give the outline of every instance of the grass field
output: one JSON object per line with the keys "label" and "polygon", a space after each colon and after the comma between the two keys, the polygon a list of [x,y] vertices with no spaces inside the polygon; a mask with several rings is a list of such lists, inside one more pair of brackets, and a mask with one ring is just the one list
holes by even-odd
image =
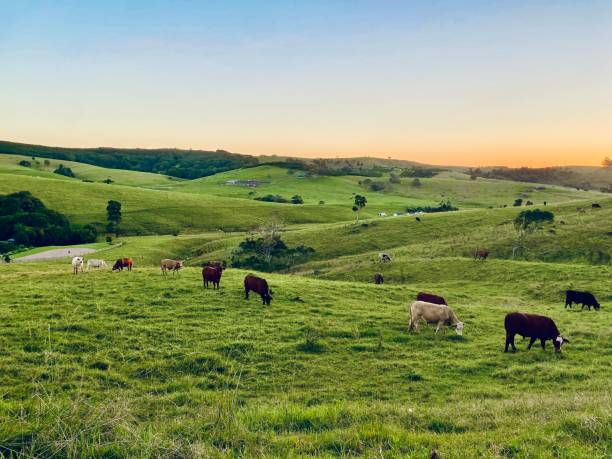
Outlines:
{"label": "grass field", "polygon": [[[111,185],[85,182],[0,162],[0,193],[27,190],[77,223],[104,222],[106,202],[111,198],[123,202],[123,234],[112,241],[122,245],[92,244],[103,251],[91,256],[109,261],[129,255],[135,262],[134,272],[93,271],[74,276],[68,260],[0,265],[0,315],[3,319],[0,364],[0,457],[197,457],[332,457],[427,458],[435,446],[443,458],[608,458],[612,453],[612,280],[612,265],[592,261],[594,252],[612,253],[612,199],[604,194],[551,187],[535,192],[533,185],[491,180],[471,181],[456,171],[425,180],[418,190],[404,182],[385,193],[365,192],[369,202],[358,224],[351,209],[352,193],[363,193],[358,177],[297,178],[274,166],[261,166],[191,181],[148,181],[148,177],[127,176]],[[317,250],[311,260],[284,273],[262,274],[270,281],[274,299],[270,308],[243,297],[242,280],[247,271],[227,269],[219,291],[203,290],[199,264],[208,259],[228,259],[248,228],[274,217],[283,222],[283,239],[290,245],[305,244]],[[518,337],[516,354],[504,354],[503,315],[515,310],[548,314],[570,341],[559,355],[535,346],[530,352]],[[435,337],[431,327],[408,333],[408,305],[420,290],[444,295],[466,326],[462,338],[450,330]],[[498,208],[522,194],[555,214],[555,222],[530,235],[518,260],[510,260],[516,235],[511,221],[522,208]],[[256,189],[257,194],[303,195],[306,205],[260,203],[251,199],[249,189],[224,184],[232,178],[270,180]],[[375,217],[378,211],[402,210],[408,205],[433,204],[446,197],[465,210],[414,217]],[[563,295],[567,288],[592,291],[603,305],[600,311],[564,310]],[[175,276],[162,277],[158,266],[160,258],[186,259],[188,267]],[[482,263],[469,257],[477,247],[490,249],[492,258]],[[393,255],[392,263],[380,264],[376,256],[381,249]],[[385,285],[373,285],[373,273],[383,272]],[[601,210],[589,208],[598,201]]]}

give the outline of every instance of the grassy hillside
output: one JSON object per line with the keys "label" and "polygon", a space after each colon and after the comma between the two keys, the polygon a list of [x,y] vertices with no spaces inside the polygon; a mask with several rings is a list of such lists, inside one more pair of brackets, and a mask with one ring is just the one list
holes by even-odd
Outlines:
{"label": "grassy hillside", "polygon": [[[0,154],[0,174],[15,174],[76,181],[88,180],[96,182],[101,182],[109,178],[113,180],[114,184],[121,185],[147,187],[162,186],[168,183],[170,180],[181,181],[181,179],[170,177],[165,175],[152,173],[105,168],[77,162],[61,160],[48,159],[48,164],[45,164],[45,158],[38,158],[34,160],[30,157],[18,155],[6,155]],[[70,168],[75,174],[76,178],[70,178],[52,173],[60,164]],[[27,160],[33,165],[30,167],[25,167],[18,164],[21,160]]]}
{"label": "grassy hillside", "polygon": [[123,217],[121,227],[123,231],[133,234],[170,234],[178,232],[197,232],[221,229],[229,230],[234,229],[244,230],[276,215],[288,224],[326,222],[352,219],[354,215],[349,206],[333,206],[275,204],[205,195],[154,190],[132,187],[36,177],[1,174],[0,193],[7,193],[26,190],[42,200],[44,204],[50,208],[61,212],[77,223],[97,222],[102,225],[106,219],[106,206],[109,199],[121,201]]}
{"label": "grassy hillside", "polygon": [[[242,271],[229,270],[224,274],[221,291],[202,290],[199,269],[188,268],[178,276],[162,278],[156,268],[139,268],[131,273],[92,272],[74,277],[66,264],[0,266],[0,277],[6,294],[0,297],[0,311],[3,321],[0,391],[0,449],[25,456],[150,456],[200,457],[343,456],[426,457],[434,446],[444,458],[501,457],[605,457],[610,451],[612,384],[608,374],[612,324],[609,295],[599,312],[565,311],[558,297],[571,278],[576,285],[605,285],[611,274],[609,269],[550,264],[494,262],[486,264],[422,260],[412,266],[408,284],[376,286],[369,283],[333,282],[282,275],[268,275],[275,296],[271,307],[263,307],[257,299],[244,300],[241,288]],[[516,309],[544,313],[554,317],[562,333],[571,340],[560,355],[534,347],[529,353],[519,338],[517,354],[503,354],[503,315]],[[466,325],[463,338],[451,332],[434,337],[432,327],[408,334],[406,305],[421,288],[445,293]]]}

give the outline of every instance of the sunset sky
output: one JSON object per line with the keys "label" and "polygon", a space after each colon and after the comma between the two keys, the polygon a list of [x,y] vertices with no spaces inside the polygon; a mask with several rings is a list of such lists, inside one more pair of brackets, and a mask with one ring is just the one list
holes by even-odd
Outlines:
{"label": "sunset sky", "polygon": [[67,146],[169,147],[228,150],[243,153],[326,157],[366,155],[416,160],[433,164],[535,166],[566,164],[599,165],[604,156],[612,156],[612,1],[602,1],[292,1],[20,1],[0,0],[0,140]]}

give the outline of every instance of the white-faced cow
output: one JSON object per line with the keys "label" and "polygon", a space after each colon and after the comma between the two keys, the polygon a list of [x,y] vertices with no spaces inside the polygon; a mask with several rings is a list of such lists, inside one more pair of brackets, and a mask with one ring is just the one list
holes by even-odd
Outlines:
{"label": "white-faced cow", "polygon": [[80,272],[84,272],[83,271],[84,260],[83,257],[78,256],[72,258],[72,263],[73,273],[76,274],[80,271]]}
{"label": "white-faced cow", "polygon": [[392,259],[391,258],[387,253],[382,252],[380,253],[379,254],[379,261],[383,263],[390,262],[391,262]]}

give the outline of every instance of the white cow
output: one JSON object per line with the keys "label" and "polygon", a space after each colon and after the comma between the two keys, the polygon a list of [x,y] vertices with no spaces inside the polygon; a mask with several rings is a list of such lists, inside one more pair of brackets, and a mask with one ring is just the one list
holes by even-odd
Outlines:
{"label": "white cow", "polygon": [[84,261],[83,257],[77,256],[78,257],[73,257],[72,260],[73,273],[76,274],[80,271],[83,272],[83,269]]}
{"label": "white cow", "polygon": [[409,325],[409,331],[414,327],[416,331],[418,327],[417,323],[420,319],[428,323],[437,323],[436,334],[444,323],[455,328],[457,334],[462,335],[464,325],[457,317],[453,310],[447,306],[421,301],[414,301],[411,306],[411,315]]}
{"label": "white cow", "polygon": [[89,259],[87,262],[87,268],[88,272],[91,268],[103,269],[107,269],[108,267],[107,263],[103,260],[99,259]]}

